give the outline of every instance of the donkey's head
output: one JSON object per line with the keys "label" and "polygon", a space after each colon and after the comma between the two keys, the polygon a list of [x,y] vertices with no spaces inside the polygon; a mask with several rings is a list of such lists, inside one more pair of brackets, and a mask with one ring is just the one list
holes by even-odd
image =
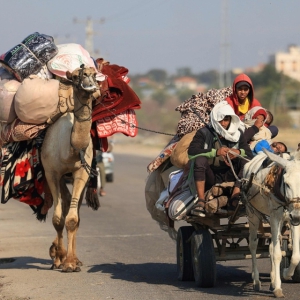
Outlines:
{"label": "donkey's head", "polygon": [[292,155],[290,159],[285,159],[279,156],[264,150],[264,151],[270,159],[282,168],[283,174],[281,181],[275,184],[280,184],[280,192],[283,197],[283,206],[285,206],[288,211],[291,221],[292,225],[296,226],[300,224],[300,152],[296,153],[296,155]]}

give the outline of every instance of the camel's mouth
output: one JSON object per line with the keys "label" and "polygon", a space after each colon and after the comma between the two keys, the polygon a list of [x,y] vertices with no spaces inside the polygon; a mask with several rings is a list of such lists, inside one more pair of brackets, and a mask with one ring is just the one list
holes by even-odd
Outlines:
{"label": "camel's mouth", "polygon": [[96,91],[97,87],[96,89],[96,86],[84,86],[82,82],[81,85],[82,89],[83,89],[88,92],[92,92]]}

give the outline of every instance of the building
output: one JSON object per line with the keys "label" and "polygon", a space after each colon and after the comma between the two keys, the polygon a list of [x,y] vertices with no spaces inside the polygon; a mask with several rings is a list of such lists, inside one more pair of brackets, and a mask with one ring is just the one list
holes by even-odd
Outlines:
{"label": "building", "polygon": [[288,52],[278,52],[271,56],[270,58],[270,62],[273,63],[277,72],[281,72],[285,75],[290,77],[298,81],[300,81],[300,47],[294,45],[290,45],[288,48]]}
{"label": "building", "polygon": [[197,80],[191,77],[185,76],[177,78],[174,80],[174,84],[177,89],[185,89],[196,90],[198,85]]}

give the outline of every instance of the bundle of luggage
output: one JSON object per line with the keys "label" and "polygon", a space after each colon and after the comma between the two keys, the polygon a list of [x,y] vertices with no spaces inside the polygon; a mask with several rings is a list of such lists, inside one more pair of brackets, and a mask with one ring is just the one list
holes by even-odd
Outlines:
{"label": "bundle of luggage", "polygon": [[127,75],[128,69],[106,62],[100,58],[95,61],[81,45],[73,43],[59,45],[55,45],[54,39],[50,36],[36,32],[27,37],[19,44],[0,56],[0,147],[7,142],[29,140],[35,138],[56,119],[58,104],[61,100],[59,96],[60,81],[68,81],[65,73],[79,68],[81,64],[94,68],[97,72],[96,78],[100,87],[102,96],[93,105],[93,120],[96,124],[95,129],[98,138],[104,138],[118,132],[134,137],[137,133],[136,127],[137,123],[134,110],[140,108],[140,100],[128,85],[129,79]]}
{"label": "bundle of luggage", "polygon": [[[174,221],[182,220],[193,210],[196,201],[195,197],[196,193],[193,180],[193,176],[187,176],[190,169],[188,155],[187,153],[189,145],[198,129],[204,127],[209,121],[209,114],[215,105],[227,97],[232,94],[232,87],[228,87],[220,89],[212,89],[204,93],[193,95],[178,106],[175,110],[181,113],[177,127],[177,131],[175,135],[156,157],[147,165],[148,176],[145,188],[146,207],[154,220],[157,221],[161,229],[168,232],[172,239],[176,239],[176,231],[174,225]],[[231,182],[228,186],[223,184],[214,188],[206,193],[207,206],[205,207],[208,212],[212,214],[227,204],[228,197],[227,190],[232,188]]]}

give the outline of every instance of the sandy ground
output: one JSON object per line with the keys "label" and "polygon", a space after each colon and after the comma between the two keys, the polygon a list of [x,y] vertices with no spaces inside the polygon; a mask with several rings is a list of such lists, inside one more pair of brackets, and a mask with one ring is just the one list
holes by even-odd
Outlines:
{"label": "sandy ground", "polygon": [[[115,140],[114,149],[113,147],[113,152],[118,153],[127,154],[131,154],[148,157],[154,159],[167,144],[160,141],[154,144],[153,140],[145,140],[141,141],[137,138],[131,138],[124,136],[118,136]],[[300,143],[300,129],[280,129],[278,136],[273,141],[280,141],[286,144],[290,152],[296,150],[298,143]]]}

